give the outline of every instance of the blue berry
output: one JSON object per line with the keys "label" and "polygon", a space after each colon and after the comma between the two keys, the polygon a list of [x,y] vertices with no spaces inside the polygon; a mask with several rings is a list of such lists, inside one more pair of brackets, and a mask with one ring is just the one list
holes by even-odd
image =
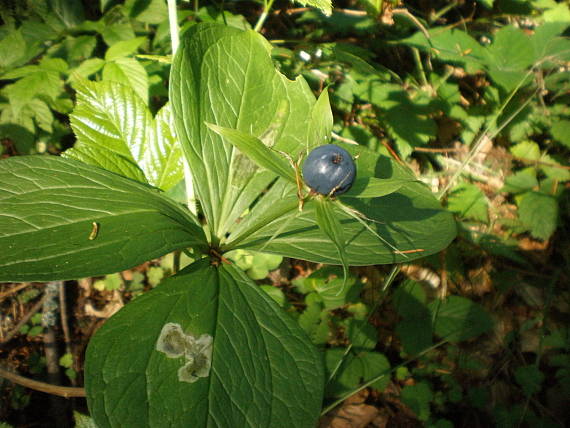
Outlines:
{"label": "blue berry", "polygon": [[333,144],[328,144],[317,147],[310,152],[303,165],[302,170],[303,178],[308,187],[318,194],[327,195],[339,195],[349,190],[355,180],[356,170],[355,164],[350,154],[342,148]]}

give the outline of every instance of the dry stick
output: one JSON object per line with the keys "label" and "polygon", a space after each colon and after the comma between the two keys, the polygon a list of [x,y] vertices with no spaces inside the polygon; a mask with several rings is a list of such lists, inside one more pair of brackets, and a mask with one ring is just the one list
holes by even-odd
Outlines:
{"label": "dry stick", "polygon": [[[64,339],[66,352],[72,356],[72,365],[73,369],[76,369],[75,360],[74,356],[72,352],[71,342],[71,338],[68,321],[66,300],[65,285],[66,284],[62,283],[59,288],[59,298],[60,314],[60,318],[62,329],[64,335]],[[76,385],[76,378],[70,378],[72,385]]]}
{"label": "dry stick", "polygon": [[22,283],[22,284],[12,287],[8,290],[2,293],[0,293],[0,301],[1,301],[13,294],[31,285],[31,283]]}
{"label": "dry stick", "polygon": [[2,342],[0,342],[0,346],[1,346],[9,342],[15,335],[19,333],[20,329],[28,322],[30,318],[38,312],[42,307],[47,298],[46,293],[30,310],[6,336]]}
{"label": "dry stick", "polygon": [[9,380],[14,383],[36,391],[44,392],[48,394],[55,395],[66,398],[77,397],[86,397],[85,388],[59,386],[39,381],[33,380],[11,372],[1,367],[0,368],[0,377]]}
{"label": "dry stick", "polygon": [[[61,372],[59,364],[59,357],[57,340],[54,328],[56,321],[58,306],[58,298],[63,281],[50,281],[46,287],[45,294],[48,298],[44,302],[42,310],[42,325],[44,328],[43,338],[46,367],[48,381],[52,384],[60,384]],[[50,406],[50,413],[52,413],[57,426],[62,427],[68,426],[67,421],[67,403],[54,395],[49,396]]]}
{"label": "dry stick", "polygon": [[397,14],[405,16],[409,19],[415,24],[428,40],[432,39],[429,33],[423,24],[412,14],[406,9],[404,8],[398,8],[392,10],[392,14]]}

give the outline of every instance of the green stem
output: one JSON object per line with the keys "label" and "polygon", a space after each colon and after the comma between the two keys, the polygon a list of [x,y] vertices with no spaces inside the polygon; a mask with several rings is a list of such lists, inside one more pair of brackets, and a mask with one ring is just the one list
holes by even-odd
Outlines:
{"label": "green stem", "polygon": [[259,32],[260,32],[261,29],[275,0],[270,0],[268,1],[264,0],[264,9],[257,22],[254,28],[254,31]]}
{"label": "green stem", "polygon": [[177,20],[177,15],[176,0],[167,0],[168,11],[170,31],[171,37],[172,53],[174,57],[179,45],[179,32]]}
{"label": "green stem", "polygon": [[[171,37],[172,52],[173,58],[177,52],[180,41],[178,24],[177,19],[177,15],[176,0],[167,0],[170,33]],[[193,181],[187,158],[184,161],[184,171],[185,187],[187,199],[187,206],[190,212],[195,215],[197,214],[197,210],[193,186]]]}
{"label": "green stem", "polygon": [[[385,293],[388,288],[392,283],[400,270],[400,265],[394,265],[385,280],[382,289],[382,294],[380,297],[375,303],[369,312],[367,317],[366,322],[367,323],[372,315],[376,310],[384,299]],[[346,349],[344,353],[327,380],[327,384],[331,382],[334,378],[345,360],[345,359],[354,346],[352,342]]]}
{"label": "green stem", "polygon": [[491,133],[490,130],[494,123],[503,112],[514,96],[519,90],[527,79],[533,72],[533,68],[531,68],[519,82],[507,98],[501,105],[499,109],[489,122],[473,146],[468,155],[460,167],[453,175],[444,188],[438,195],[439,201],[451,189],[462,172],[477,154],[479,150],[486,138],[493,139],[513,120],[532,99],[538,91],[538,89],[511,115]]}
{"label": "green stem", "polygon": [[415,62],[418,69],[421,84],[423,88],[425,88],[429,86],[429,84],[426,76],[424,67],[421,58],[419,51],[417,48],[411,48],[414,59]]}
{"label": "green stem", "polygon": [[357,388],[350,391],[346,393],[329,405],[322,410],[321,416],[323,416],[340,404],[345,400],[353,395],[366,388],[388,375],[394,372],[401,367],[405,366],[414,361],[425,355],[431,351],[440,347],[448,342],[447,339],[445,339],[425,349],[419,353],[391,369],[380,374],[364,383]]}
{"label": "green stem", "polygon": [[429,22],[432,23],[436,21],[450,10],[456,7],[458,3],[454,1],[452,2],[435,13],[429,18]]}

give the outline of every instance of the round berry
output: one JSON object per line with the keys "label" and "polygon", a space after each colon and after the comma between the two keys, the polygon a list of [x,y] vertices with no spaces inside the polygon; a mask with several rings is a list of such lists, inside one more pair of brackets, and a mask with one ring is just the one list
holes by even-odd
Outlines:
{"label": "round berry", "polygon": [[342,148],[333,144],[328,144],[317,147],[310,152],[303,165],[302,170],[303,178],[308,187],[318,194],[327,195],[339,195],[349,190],[354,181],[356,174],[356,169],[355,164],[350,154]]}

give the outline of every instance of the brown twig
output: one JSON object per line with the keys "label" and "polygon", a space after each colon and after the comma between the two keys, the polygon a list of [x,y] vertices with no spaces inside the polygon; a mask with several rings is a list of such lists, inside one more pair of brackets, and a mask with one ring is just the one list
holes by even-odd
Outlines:
{"label": "brown twig", "polygon": [[43,304],[47,300],[47,295],[45,294],[30,310],[6,336],[2,342],[0,342],[0,346],[1,346],[9,342],[20,330],[29,320],[29,319],[41,309]]}
{"label": "brown twig", "polygon": [[392,10],[392,13],[402,15],[406,17],[413,22],[424,35],[429,41],[431,37],[428,31],[422,23],[412,14],[406,9],[404,8],[397,8]]}
{"label": "brown twig", "polygon": [[7,297],[18,292],[19,291],[31,285],[31,283],[22,283],[22,284],[15,286],[12,287],[6,291],[0,293],[0,301],[4,300]]}
{"label": "brown twig", "polygon": [[47,383],[30,379],[11,372],[1,367],[0,368],[0,377],[4,378],[24,387],[34,390],[47,393],[48,394],[55,395],[66,398],[77,397],[84,397],[86,396],[84,388],[70,387],[66,387]]}
{"label": "brown twig", "polygon": [[415,147],[414,146],[413,151],[418,152],[439,153],[460,152],[466,150],[463,148],[429,148],[419,147]]}

